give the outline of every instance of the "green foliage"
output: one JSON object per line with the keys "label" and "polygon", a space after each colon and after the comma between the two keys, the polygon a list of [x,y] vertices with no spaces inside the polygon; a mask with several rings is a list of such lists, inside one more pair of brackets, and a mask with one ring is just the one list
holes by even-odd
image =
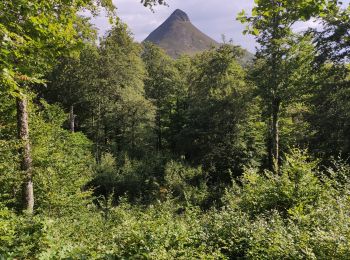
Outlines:
{"label": "green foliage", "polygon": [[107,0],[97,2],[85,0],[81,0],[58,5],[57,1],[25,1],[21,0],[15,1],[1,1],[0,8],[0,35],[1,39],[0,44],[1,49],[0,60],[1,81],[6,83],[5,88],[10,86],[9,93],[15,93],[23,87],[23,83],[34,82],[38,82],[54,63],[57,57],[63,52],[70,51],[78,46],[82,41],[79,34],[81,28],[78,24],[82,25],[82,19],[77,13],[85,8],[93,10],[102,5],[112,14],[114,9],[112,2]]}
{"label": "green foliage", "polygon": [[[228,189],[224,201],[224,207],[203,212],[188,204],[178,203],[184,191],[188,199],[193,194],[198,196],[200,192],[195,188],[203,177],[200,169],[193,169],[174,162],[167,164],[165,172],[166,188],[179,196],[176,200],[167,199],[162,202],[153,203],[147,207],[133,206],[120,199],[118,207],[108,206],[108,198],[102,212],[91,205],[69,213],[54,217],[42,214],[30,219],[18,216],[2,206],[0,212],[0,237],[1,241],[0,254],[5,257],[20,257],[46,259],[67,258],[82,258],[97,259],[106,258],[181,259],[197,258],[204,259],[232,259],[236,258],[279,259],[291,258],[296,259],[345,259],[349,253],[349,219],[350,207],[347,193],[343,188],[349,183],[348,179],[349,167],[340,162],[335,163],[332,168],[321,174],[316,162],[304,152],[295,149],[292,154],[288,155],[281,169],[281,175],[276,175],[268,172],[262,173],[252,170],[246,170],[241,182]],[[110,155],[105,155],[100,170],[109,171],[116,167],[116,163]]]}
{"label": "green foliage", "polygon": [[163,0],[141,0],[141,3],[146,7],[150,7],[152,11],[152,7],[156,5],[166,5],[166,2]]}
{"label": "green foliage", "polygon": [[[59,214],[59,212],[75,210],[80,206],[84,205],[84,199],[89,193],[85,193],[80,190],[87,182],[91,177],[91,163],[92,157],[90,152],[91,144],[86,137],[78,133],[72,134],[60,127],[65,120],[66,116],[59,107],[50,105],[42,101],[41,108],[33,104],[30,109],[31,113],[30,120],[34,171],[35,187],[35,193],[37,200],[37,209],[40,211],[50,211],[51,214]],[[3,96],[9,101],[3,103],[1,114],[7,113],[7,120],[8,124],[3,126],[0,131],[1,135],[0,142],[0,165],[1,173],[0,177],[1,189],[0,194],[1,202],[6,205],[18,209],[21,193],[21,185],[23,176],[20,170],[20,165],[18,157],[19,143],[16,139],[16,133],[14,125],[15,119],[15,114],[8,112],[14,109],[14,100],[8,96]]]}
{"label": "green foliage", "polygon": [[[314,1],[302,0],[280,0],[273,2],[266,0],[255,0],[255,5],[252,10],[251,16],[248,16],[244,10],[239,15],[237,19],[244,23],[249,23],[245,32],[246,33],[250,33],[257,36],[257,35],[262,34],[267,37],[271,36],[275,38],[282,38],[287,35],[284,33],[289,33],[291,29],[290,26],[297,20],[306,21],[327,11],[327,7],[331,6],[333,1],[319,0]],[[273,27],[277,25],[279,26],[279,28]],[[277,29],[277,31],[273,30]]]}
{"label": "green foliage", "polygon": [[336,157],[341,153],[343,158],[348,158],[350,150],[349,129],[348,121],[349,117],[349,85],[348,80],[349,70],[346,66],[326,64],[318,70],[317,83],[318,81],[316,92],[311,98],[312,109],[309,121],[312,130],[315,133],[310,146],[313,151],[321,156],[327,161],[331,156]]}
{"label": "green foliage", "polygon": [[0,96],[0,143],[0,184],[1,188],[0,193],[0,204],[7,204],[16,205],[19,203],[16,201],[21,185],[21,181],[22,179],[19,173],[20,169],[18,148],[19,149],[20,145],[19,141],[15,140],[13,136],[16,136],[15,109],[14,107],[15,103],[13,99],[9,95],[5,93],[1,93]]}
{"label": "green foliage", "polygon": [[323,176],[320,180],[320,171],[315,167],[317,163],[309,158],[304,152],[295,150],[287,158],[283,165],[279,176],[267,172],[260,174],[255,171],[250,170],[245,173],[241,183],[234,186],[232,190],[228,190],[226,197],[226,206],[220,211],[216,211],[209,217],[209,233],[213,236],[210,241],[215,241],[225,255],[230,258],[242,257],[262,259],[311,259],[334,258],[341,259],[346,258],[348,241],[347,213],[349,209],[346,201],[348,195],[338,193],[336,185],[331,186],[332,180]]}
{"label": "green foliage", "polygon": [[165,157],[150,154],[147,161],[131,159],[126,155],[122,155],[116,159],[110,154],[105,154],[102,158],[101,163],[95,166],[95,173],[94,178],[90,184],[94,191],[96,197],[102,196],[107,199],[110,195],[114,196],[114,204],[118,203],[119,199],[122,197],[126,197],[130,202],[137,203],[148,204],[153,202],[161,197],[162,189],[162,185],[164,185],[164,170],[166,159]]}
{"label": "green foliage", "polygon": [[314,35],[315,33],[314,41],[317,47],[318,51],[316,58],[317,64],[322,66],[322,65],[331,61],[333,63],[340,64],[340,65],[348,62],[349,52],[349,39],[347,36],[350,30],[349,23],[349,14],[350,10],[349,5],[347,6],[342,2],[338,0],[329,0],[328,3],[327,9],[321,13],[319,21],[320,20],[323,26],[323,30],[313,30]]}
{"label": "green foliage", "polygon": [[257,59],[253,70],[251,76],[258,89],[258,93],[262,100],[269,124],[268,135],[269,165],[278,174],[281,161],[281,155],[285,147],[281,147],[280,140],[284,136],[280,134],[280,128],[281,114],[286,107],[291,105],[292,102],[302,102],[305,95],[310,94],[314,76],[313,64],[315,53],[315,48],[312,42],[310,35],[299,35],[293,32],[293,26],[296,22],[309,20],[311,17],[316,16],[323,12],[327,7],[328,2],[324,0],[316,1],[310,1],[300,0],[296,1],[282,0],[275,1],[257,0],[250,16],[246,15],[244,11],[239,15],[238,20],[247,24],[247,32],[253,34],[260,45],[256,55]]}
{"label": "green foliage", "polygon": [[69,212],[78,210],[85,205],[84,198],[88,197],[90,192],[82,192],[81,189],[92,177],[92,173],[91,166],[93,158],[91,154],[91,143],[86,137],[79,133],[71,133],[65,130],[60,127],[65,120],[66,116],[59,107],[42,103],[44,109],[33,114],[31,119],[32,131],[33,159],[34,171],[34,178],[36,185],[36,191],[37,209],[41,211],[48,211],[48,214],[61,214],[65,211]]}
{"label": "green foliage", "polygon": [[[350,153],[349,130],[349,66],[343,63],[348,59],[348,10],[341,8],[338,0],[276,0],[257,0],[250,17],[242,13],[239,19],[248,24],[247,32],[255,35],[260,45],[254,66],[242,67],[239,62],[242,52],[240,48],[226,44],[193,57],[184,56],[174,61],[159,48],[147,43],[142,46],[134,41],[126,25],[117,18],[112,28],[97,45],[93,42],[96,35],[86,19],[79,16],[77,12],[88,8],[94,15],[102,5],[111,19],[115,16],[111,0],[45,1],[4,0],[0,5],[0,259],[348,259],[350,254],[350,169],[348,157]],[[20,157],[23,144],[18,139],[16,113],[16,98],[24,96],[28,99],[28,107],[32,168],[25,172]],[[21,213],[22,185],[26,177],[24,173],[33,174],[35,201],[35,213],[30,216]],[[293,25],[297,21],[307,21],[312,17],[322,17],[325,26],[320,33],[293,34]],[[68,111],[73,111],[76,133],[65,130]],[[149,7],[165,2],[152,0],[140,2]],[[274,167],[267,167],[268,158]]]}
{"label": "green foliage", "polygon": [[[254,113],[256,112],[253,96],[253,87],[246,79],[244,69],[238,64],[237,59],[240,54],[240,49],[229,45],[224,45],[217,50],[212,50],[204,53],[196,57],[193,62],[192,73],[191,71],[186,125],[182,130],[179,136],[179,145],[180,154],[184,154],[189,161],[196,164],[203,164],[204,170],[210,172],[209,178],[212,183],[230,183],[231,175],[238,176],[242,171],[243,161],[249,161],[250,154],[256,152],[253,150],[260,150],[255,145],[255,139],[253,136],[248,140],[249,137],[243,139],[244,135],[249,135],[245,131],[246,118],[249,116],[257,116],[256,114],[248,115],[248,111]],[[257,161],[261,160],[256,156]],[[251,98],[254,102],[249,102]]]}
{"label": "green foliage", "polygon": [[201,168],[192,168],[187,166],[182,163],[178,163],[171,160],[165,167],[165,181],[167,189],[163,192],[170,192],[173,197],[177,198],[179,202],[184,202],[186,205],[207,206],[208,201],[209,197],[209,193],[208,188],[206,184],[206,177],[207,177]]}
{"label": "green foliage", "polygon": [[314,173],[316,164],[308,158],[306,154],[296,150],[291,153],[293,154],[287,156],[281,170],[281,175],[277,176],[271,172],[267,172],[263,175],[253,171],[248,171],[244,176],[242,180],[243,189],[240,192],[240,200],[239,204],[242,209],[254,215],[259,214],[266,213],[270,211],[277,211],[284,216],[295,211],[299,212],[309,212],[310,206],[317,205],[324,196],[321,181]]}
{"label": "green foliage", "polygon": [[34,258],[43,247],[41,239],[44,233],[42,229],[43,229],[43,221],[38,217],[29,217],[16,215],[16,214],[7,208],[0,205],[0,258],[11,259],[21,257]]}
{"label": "green foliage", "polygon": [[95,213],[84,213],[74,219],[68,218],[46,222],[43,240],[45,244],[45,248],[36,256],[44,259],[67,258],[79,258],[100,259],[109,258],[128,259],[132,258],[143,259],[186,259],[190,258],[213,259],[218,259],[221,255],[217,250],[207,247],[204,240],[201,240],[202,234],[199,212],[194,209],[188,209],[187,215],[178,215],[173,209],[173,204],[169,203],[161,205],[156,205],[144,210],[139,209],[124,203],[118,207],[112,210],[109,215],[109,219],[105,220]]}
{"label": "green foliage", "polygon": [[[272,60],[271,53],[266,55],[266,59],[262,53],[261,59],[263,60],[257,61],[255,68],[252,73],[260,95],[266,103],[270,102],[274,98],[279,99],[284,106],[296,101],[301,101],[303,97],[311,91],[313,74],[312,73],[312,65],[314,54],[314,49],[311,43],[311,38],[307,36],[306,37],[295,35],[285,39],[281,39],[279,43],[280,47],[278,55],[278,60]],[[276,81],[277,87],[269,84],[272,79]],[[278,67],[278,71],[272,71]],[[265,76],[270,74],[272,78]]]}
{"label": "green foliage", "polygon": [[94,152],[98,162],[105,151],[116,155],[120,152],[127,152],[133,157],[141,156],[145,151],[149,150],[152,137],[151,130],[153,126],[154,110],[153,104],[145,98],[144,81],[146,74],[145,67],[141,58],[141,47],[134,42],[127,26],[118,20],[113,27],[102,40],[99,47],[91,44],[86,44],[79,57],[63,57],[50,76],[51,81],[48,88],[40,91],[48,101],[61,103],[67,112],[74,108],[76,130],[82,130],[94,143]]}
{"label": "green foliage", "polygon": [[178,111],[179,97],[182,89],[181,78],[179,72],[176,67],[174,62],[170,57],[166,55],[164,51],[158,47],[148,42],[144,43],[144,51],[142,55],[143,60],[145,63],[148,74],[148,76],[145,81],[145,90],[146,96],[153,104],[156,109],[155,123],[154,130],[156,137],[156,148],[159,150],[169,147],[169,139],[171,139],[172,118]]}
{"label": "green foliage", "polygon": [[149,147],[151,136],[151,129],[153,125],[154,111],[153,104],[145,98],[144,81],[146,74],[145,67],[141,58],[141,47],[134,42],[127,26],[118,20],[113,27],[102,40],[99,47],[87,44],[78,59],[74,58],[63,58],[61,62],[55,69],[50,77],[54,80],[49,86],[47,90],[41,91],[50,102],[60,102],[68,112],[71,106],[75,107],[77,130],[82,130],[94,143],[94,148],[97,161],[99,161],[104,152],[111,152],[116,155],[119,151],[127,152],[132,156],[141,156]]}
{"label": "green foliage", "polygon": [[8,251],[10,246],[13,242],[15,234],[15,233],[14,226],[15,228],[14,219],[14,213],[10,211],[6,208],[2,206],[1,205],[0,212],[0,252],[4,252]]}
{"label": "green foliage", "polygon": [[19,172],[20,171],[19,166],[18,150],[19,146],[18,142],[11,140],[0,140],[0,173],[1,171],[0,180],[0,185],[2,188],[0,194],[1,203],[8,204],[16,205],[18,203],[16,200],[20,190],[22,177],[20,177]]}

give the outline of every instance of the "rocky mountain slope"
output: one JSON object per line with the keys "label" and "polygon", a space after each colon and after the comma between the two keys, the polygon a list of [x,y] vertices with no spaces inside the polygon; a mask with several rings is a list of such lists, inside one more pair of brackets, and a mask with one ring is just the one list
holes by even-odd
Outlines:
{"label": "rocky mountain slope", "polygon": [[169,18],[148,36],[144,41],[148,41],[160,46],[171,56],[175,58],[183,54],[194,54],[208,49],[213,46],[215,47],[220,44],[202,32],[192,24],[187,14],[181,10],[177,9],[172,14]]}

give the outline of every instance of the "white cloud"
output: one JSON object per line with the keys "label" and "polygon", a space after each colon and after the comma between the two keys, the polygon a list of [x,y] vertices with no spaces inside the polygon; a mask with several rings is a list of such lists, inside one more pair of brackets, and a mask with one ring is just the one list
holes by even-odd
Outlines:
{"label": "white cloud", "polygon": [[[154,13],[141,5],[139,0],[113,0],[118,9],[118,16],[127,24],[134,35],[137,41],[142,41],[168,17],[176,9],[180,9],[188,14],[193,24],[209,36],[220,42],[222,33],[229,39],[233,39],[234,43],[241,45],[253,52],[255,43],[252,37],[242,35],[244,26],[235,20],[236,15],[243,9],[251,9],[253,0],[240,1],[224,0],[219,1],[215,0],[209,0],[205,1],[199,0],[168,0],[169,7],[163,6],[155,6]],[[103,35],[106,30],[111,29],[107,19],[102,16],[92,19],[93,23],[100,29],[100,35]]]}
{"label": "white cloud", "polygon": [[[169,7],[163,6],[156,6],[154,13],[141,5],[139,0],[113,0],[118,9],[118,15],[127,24],[134,35],[137,41],[142,41],[168,17],[176,9],[180,9],[188,14],[193,24],[206,34],[220,42],[222,33],[226,36],[226,39],[232,39],[235,44],[238,44],[251,51],[254,52],[256,44],[252,36],[242,35],[245,26],[235,20],[237,14],[244,9],[249,12],[253,6],[254,0],[205,0],[168,0]],[[99,17],[92,20],[100,30],[101,35],[110,28],[107,18]],[[307,23],[298,23],[296,27],[298,31],[304,30],[309,26],[318,26],[318,24],[311,21]],[[343,2],[349,2],[349,0]]]}

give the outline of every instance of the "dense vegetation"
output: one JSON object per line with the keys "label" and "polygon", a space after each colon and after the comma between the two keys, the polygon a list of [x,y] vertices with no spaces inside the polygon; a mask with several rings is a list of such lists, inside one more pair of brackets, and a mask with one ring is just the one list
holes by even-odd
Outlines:
{"label": "dense vegetation", "polygon": [[[350,10],[336,0],[257,0],[250,16],[242,12],[237,19],[248,25],[245,33],[254,34],[259,44],[255,59],[248,63],[242,61],[243,49],[227,43],[192,57],[184,56],[174,60],[158,47],[149,43],[139,44],[134,41],[126,25],[118,19],[111,1],[3,0],[0,6],[0,259],[348,259],[350,254],[350,90],[348,58],[349,54]],[[113,23],[113,27],[97,44],[95,31],[87,19],[77,15],[84,9],[96,14],[103,7]],[[317,18],[323,27],[295,33],[293,24]],[[164,1],[140,1],[149,8]]]}

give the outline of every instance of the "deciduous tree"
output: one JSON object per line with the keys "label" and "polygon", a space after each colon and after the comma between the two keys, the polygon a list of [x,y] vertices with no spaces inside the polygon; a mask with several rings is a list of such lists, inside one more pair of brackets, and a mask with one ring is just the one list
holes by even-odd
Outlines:
{"label": "deciduous tree", "polygon": [[305,40],[299,41],[297,36],[293,32],[293,25],[299,21],[307,21],[313,16],[323,12],[327,7],[327,1],[323,0],[312,1],[302,0],[256,0],[251,15],[246,15],[243,10],[238,19],[244,23],[248,23],[247,31],[255,36],[260,46],[257,53],[257,57],[264,61],[260,70],[258,79],[256,81],[263,99],[267,105],[270,113],[270,135],[271,143],[270,147],[271,167],[277,173],[279,168],[280,160],[280,131],[279,126],[281,107],[293,99],[302,95],[302,90],[306,85],[301,80],[310,77],[306,73],[311,70],[307,67],[311,65],[309,60],[312,50],[311,45],[306,43]]}

